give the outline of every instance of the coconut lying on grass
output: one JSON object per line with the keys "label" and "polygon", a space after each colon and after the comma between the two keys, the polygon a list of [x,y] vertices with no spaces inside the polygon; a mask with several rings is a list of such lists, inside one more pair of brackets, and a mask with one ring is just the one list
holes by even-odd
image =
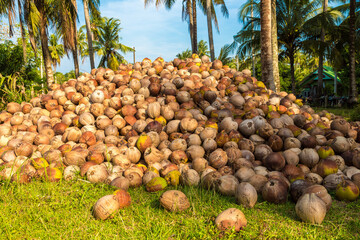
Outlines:
{"label": "coconut lying on grass", "polygon": [[[324,111],[316,113],[293,94],[268,90],[262,82],[254,78],[248,70],[238,71],[222,64],[217,60],[213,63],[193,55],[190,59],[165,62],[161,57],[152,62],[148,58],[133,65],[121,65],[117,71],[99,68],[63,83],[50,86],[48,93],[35,97],[28,103],[9,103],[6,110],[0,112],[0,179],[26,183],[36,178],[46,181],[75,180],[79,174],[91,182],[110,184],[122,190],[146,185],[149,191],[162,191],[169,185],[199,185],[207,189],[215,189],[221,194],[233,196],[237,193],[247,192],[237,201],[250,207],[256,202],[255,190],[267,201],[280,204],[287,201],[290,184],[298,180],[310,182],[294,188],[293,199],[299,199],[303,194],[301,186],[321,184],[328,190],[335,190],[342,181],[353,181],[357,185],[358,177],[350,178],[360,171],[359,123],[349,123],[342,118]],[[255,188],[250,190],[246,182]],[[357,193],[350,200],[358,198]]]}
{"label": "coconut lying on grass", "polygon": [[235,231],[239,231],[243,229],[247,225],[247,221],[244,214],[239,209],[235,208],[229,208],[218,215],[215,220],[215,224],[219,230],[224,231],[234,229]]}
{"label": "coconut lying on grass", "polygon": [[113,218],[116,213],[117,213],[119,209],[129,206],[131,203],[131,198],[129,193],[124,190],[120,189],[115,192],[115,193],[111,195],[107,195],[101,198],[97,201],[93,207],[93,214],[96,219],[98,219],[105,220],[109,218]]}
{"label": "coconut lying on grass", "polygon": [[173,212],[182,211],[187,209],[190,207],[190,203],[188,199],[185,194],[180,191],[176,190],[170,190],[163,193],[160,198],[160,204],[167,210],[171,212]]}

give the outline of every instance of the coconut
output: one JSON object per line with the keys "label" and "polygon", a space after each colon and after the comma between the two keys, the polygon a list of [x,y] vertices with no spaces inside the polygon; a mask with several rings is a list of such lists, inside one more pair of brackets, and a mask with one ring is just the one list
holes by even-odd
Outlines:
{"label": "coconut", "polygon": [[321,224],[326,214],[326,207],[323,201],[313,193],[309,194],[306,194],[301,197],[298,201],[295,207],[296,213],[301,220],[305,222],[308,222],[314,224]]}
{"label": "coconut", "polygon": [[206,189],[214,188],[217,180],[222,176],[218,171],[210,170],[212,171],[206,174],[205,171],[202,173],[201,182],[201,186],[202,186]]}
{"label": "coconut", "polygon": [[70,165],[82,166],[86,161],[86,153],[82,151],[71,151],[66,153],[65,152],[65,156],[64,161],[65,165],[69,166]]}
{"label": "coconut", "polygon": [[106,195],[98,200],[95,204],[93,208],[93,214],[96,219],[107,220],[105,219],[111,218],[115,215],[120,208],[120,204],[116,195]]}
{"label": "coconut", "polygon": [[242,134],[246,136],[249,136],[255,133],[255,126],[254,122],[250,119],[249,119],[242,121],[239,126],[239,130],[241,133]]}
{"label": "coconut", "polygon": [[359,196],[360,192],[358,186],[351,181],[349,180],[344,180],[336,186],[336,197],[338,200],[349,201],[355,201]]}
{"label": "coconut", "polygon": [[336,130],[339,131],[344,134],[347,134],[350,128],[350,125],[346,120],[342,119],[336,119],[332,121],[330,127],[332,130]]}
{"label": "coconut", "polygon": [[90,182],[95,183],[97,183],[104,182],[108,176],[108,172],[106,168],[102,165],[93,165],[95,166],[90,166],[86,173],[87,178]]}
{"label": "coconut", "polygon": [[304,148],[299,155],[300,161],[303,164],[309,167],[310,168],[314,167],[319,161],[319,156],[316,151],[315,149],[309,148]]}
{"label": "coconut", "polygon": [[274,153],[270,153],[263,161],[264,167],[265,165],[268,169],[278,171],[284,168],[285,164],[285,160],[282,154],[277,152],[272,152]]}
{"label": "coconut", "polygon": [[186,153],[189,157],[189,159],[193,160],[197,158],[201,158],[204,157],[205,153],[205,151],[203,147],[196,145],[192,145],[194,146],[191,146],[187,148]]}
{"label": "coconut", "polygon": [[303,195],[305,191],[312,183],[308,181],[301,179],[297,180],[295,180],[295,181],[291,183],[290,188],[290,193],[291,197],[294,202],[297,202],[299,198]]}
{"label": "coconut", "polygon": [[190,207],[190,203],[188,199],[185,194],[180,191],[176,190],[170,190],[163,193],[160,198],[160,203],[162,207],[171,212],[174,212],[183,211],[189,208]]}
{"label": "coconut", "polygon": [[132,172],[132,171],[125,175],[124,173],[125,177],[129,180],[129,187],[135,187],[133,188],[141,186],[142,182],[142,175],[141,175],[137,172]]}
{"label": "coconut", "polygon": [[165,179],[160,177],[155,177],[146,184],[146,190],[149,192],[154,192],[163,190],[167,187],[167,183]]}
{"label": "coconut", "polygon": [[262,161],[271,153],[272,153],[273,150],[268,145],[264,144],[260,144],[255,147],[254,155],[256,159]]}
{"label": "coconut", "polygon": [[197,158],[192,161],[192,166],[194,169],[195,170],[200,174],[201,173],[208,167],[208,161],[206,159],[202,158]]}
{"label": "coconut", "polygon": [[182,172],[181,174],[180,181],[183,185],[192,186],[198,186],[198,185],[200,181],[200,177],[197,171],[193,169],[189,169],[187,170]]}
{"label": "coconut", "polygon": [[80,169],[79,167],[74,165],[69,165],[71,166],[67,166],[64,170],[63,174],[64,180],[69,181],[76,179],[77,175],[80,173]]}
{"label": "coconut", "polygon": [[331,174],[325,177],[323,181],[323,185],[328,191],[335,190],[338,185],[339,184],[344,180],[348,180],[348,178],[342,173],[334,173],[336,174]]}
{"label": "coconut", "polygon": [[306,180],[314,184],[322,184],[323,180],[323,179],[319,174],[310,172],[305,175],[305,180]]}
{"label": "coconut", "polygon": [[215,224],[219,230],[224,231],[230,230],[234,229],[235,231],[239,231],[243,229],[247,225],[247,221],[244,214],[239,209],[233,208],[229,208],[218,215],[215,220]]}
{"label": "coconut", "polygon": [[239,183],[239,182],[235,176],[231,175],[224,175],[217,179],[215,183],[216,188],[221,194],[229,196],[234,196],[236,188]]}
{"label": "coconut", "polygon": [[241,182],[243,183],[238,184],[235,191],[235,196],[237,203],[242,205],[248,208],[253,208],[257,201],[257,192],[255,188],[249,183],[245,182]]}
{"label": "coconut", "polygon": [[341,136],[334,138],[334,139],[331,143],[331,148],[336,152],[334,153],[340,154],[350,149],[350,145],[346,138]]}
{"label": "coconut", "polygon": [[329,210],[331,206],[332,202],[332,198],[331,197],[328,193],[325,187],[321,185],[315,184],[316,185],[312,185],[304,189],[303,194],[312,193],[316,194],[325,204],[327,210]]}
{"label": "coconut", "polygon": [[215,168],[219,169],[220,168],[226,165],[228,158],[226,152],[219,148],[220,149],[217,149],[209,155],[209,164]]}
{"label": "coconut", "polygon": [[360,189],[360,173],[355,173],[357,174],[352,175],[351,179],[354,184]]}
{"label": "coconut", "polygon": [[144,159],[146,163],[150,165],[154,163],[162,161],[164,158],[164,153],[154,147],[147,147],[144,153]]}
{"label": "coconut", "polygon": [[264,186],[262,190],[262,196],[264,200],[273,203],[278,204],[285,203],[287,200],[288,191],[287,190],[287,185],[282,180],[274,179],[270,179]]}

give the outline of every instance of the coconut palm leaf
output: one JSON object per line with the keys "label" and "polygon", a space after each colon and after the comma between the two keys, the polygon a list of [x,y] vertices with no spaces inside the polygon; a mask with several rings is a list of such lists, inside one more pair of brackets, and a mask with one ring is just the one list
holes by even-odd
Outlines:
{"label": "coconut palm leaf", "polygon": [[228,44],[227,44],[223,46],[220,51],[219,55],[217,59],[221,61],[224,65],[229,65],[232,61],[234,59],[229,56],[230,52],[231,54],[231,49],[230,49]]}
{"label": "coconut palm leaf", "polygon": [[120,63],[124,63],[126,62],[124,58],[118,51],[125,53],[132,52],[133,48],[127,46],[119,42],[121,38],[118,33],[122,30],[120,26],[121,23],[119,19],[111,18],[107,18],[105,17],[98,21],[97,32],[98,39],[94,42],[94,49],[101,58],[99,65],[99,67],[105,67],[105,65],[110,68],[114,70],[118,69]]}
{"label": "coconut palm leaf", "polygon": [[78,50],[81,58],[83,64],[87,56],[89,56],[88,48],[87,37],[85,33],[85,25],[83,25],[79,30],[77,34],[78,44]]}
{"label": "coconut palm leaf", "polygon": [[191,58],[192,54],[191,50],[190,49],[186,49],[186,50],[182,52],[177,54],[176,57],[180,59],[185,60],[187,58]]}
{"label": "coconut palm leaf", "polygon": [[60,39],[59,35],[55,34],[51,34],[49,40],[49,48],[52,60],[53,66],[56,67],[61,62],[61,58],[63,57],[65,53],[64,48],[62,44],[59,44],[60,40]]}

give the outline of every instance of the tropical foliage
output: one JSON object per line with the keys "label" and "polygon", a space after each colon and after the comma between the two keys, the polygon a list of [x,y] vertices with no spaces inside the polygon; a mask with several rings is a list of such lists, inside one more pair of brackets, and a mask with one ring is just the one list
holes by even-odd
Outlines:
{"label": "tropical foliage", "polygon": [[[347,14],[343,15],[349,8],[349,4],[342,5],[336,8],[328,8],[327,12],[322,11],[322,1],[296,0],[283,0],[277,2],[276,9],[277,7],[277,31],[280,54],[279,55],[279,60],[283,70],[289,68],[290,72],[286,71],[287,75],[282,72],[281,76],[286,76],[287,79],[281,79],[282,85],[282,89],[295,91],[296,85],[302,78],[309,69],[316,69],[318,62],[319,54],[323,54],[327,65],[334,65],[334,61],[338,62],[343,58],[335,57],[345,52],[335,45],[342,39],[342,44],[348,45],[346,34],[348,27],[344,23],[338,24],[341,19],[348,20]],[[261,46],[260,39],[260,1],[256,0],[250,0],[239,9],[239,20],[244,23],[244,27],[234,36],[234,40],[230,47],[240,59],[246,59],[249,61],[253,54],[258,60]],[[299,61],[299,56],[305,56],[309,61],[303,62],[306,66],[297,64]],[[321,41],[321,29],[325,29],[326,35],[325,40]],[[290,75],[291,89],[288,88],[289,84],[288,79]],[[252,10],[253,16],[249,16]],[[303,74],[297,74],[300,70]],[[314,65],[309,67],[310,62]],[[339,65],[336,69],[340,70]],[[356,28],[359,29],[359,24]]]}
{"label": "tropical foliage", "polygon": [[187,58],[191,58],[192,54],[192,51],[190,49],[186,49],[186,50],[182,52],[177,54],[176,57],[180,59],[185,60]]}
{"label": "tropical foliage", "polygon": [[[209,48],[207,42],[203,40],[200,40],[197,45],[198,45],[198,54],[196,54],[200,57],[205,56],[203,55],[209,56],[210,52],[209,53]],[[176,55],[177,58],[183,59],[183,60],[187,58],[191,58],[192,56],[192,51],[190,49],[186,49],[186,50]]]}
{"label": "tropical foliage", "polygon": [[124,58],[118,51],[125,53],[133,51],[133,49],[120,43],[121,38],[118,33],[121,31],[120,24],[120,20],[118,19],[104,17],[97,27],[97,32],[98,40],[94,41],[94,48],[99,56],[101,56],[100,62],[98,67],[106,67],[110,68],[114,70],[118,69],[120,64],[125,62]]}
{"label": "tropical foliage", "polygon": [[[27,60],[25,63],[23,56],[23,51],[21,41],[16,44],[11,41],[7,40],[0,44],[0,97],[1,101],[0,106],[1,110],[7,102],[15,101],[20,102],[29,100],[43,90],[44,79],[41,79],[38,69],[40,65],[40,59],[36,57],[32,48],[27,44],[25,49],[26,51]],[[13,31],[17,30],[15,27]]]}
{"label": "tropical foliage", "polygon": [[54,72],[56,73],[56,68],[59,63],[60,65],[61,59],[65,54],[65,51],[63,45],[61,44],[59,44],[59,36],[55,34],[51,34],[53,35],[50,35],[49,44],[49,49],[51,56],[52,63],[54,68]]}

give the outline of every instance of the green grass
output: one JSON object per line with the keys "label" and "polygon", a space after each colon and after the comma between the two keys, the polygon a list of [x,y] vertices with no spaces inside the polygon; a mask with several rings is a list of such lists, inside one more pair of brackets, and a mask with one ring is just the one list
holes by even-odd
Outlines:
{"label": "green grass", "polygon": [[[282,205],[274,205],[260,200],[253,209],[245,209],[241,206],[236,204],[234,197],[225,197],[213,191],[207,191],[201,188],[179,187],[189,198],[192,207],[181,213],[169,213],[161,207],[158,200],[162,193],[147,193],[143,187],[129,190],[132,198],[132,203],[130,207],[123,209],[112,219],[104,221],[95,220],[92,215],[92,207],[97,200],[105,195],[113,193],[114,187],[100,184],[91,184],[81,181],[53,183],[34,182],[26,185],[11,184],[3,183],[0,187],[0,239],[7,239],[219,239],[266,239],[270,238],[281,239],[360,239],[360,199],[352,203],[339,202],[335,200],[322,225],[312,225],[301,222],[296,215],[294,210],[295,204],[290,201]],[[214,225],[214,219],[222,211],[231,207],[236,207],[243,211],[248,221],[248,226],[239,233],[232,232],[225,235],[218,231]]]}
{"label": "green grass", "polygon": [[317,107],[313,107],[313,108],[317,113],[323,110],[327,110],[327,111],[336,115],[344,117],[344,118],[349,121],[351,120],[351,116],[354,112],[355,110],[353,107],[352,109],[346,108],[329,108]]}

